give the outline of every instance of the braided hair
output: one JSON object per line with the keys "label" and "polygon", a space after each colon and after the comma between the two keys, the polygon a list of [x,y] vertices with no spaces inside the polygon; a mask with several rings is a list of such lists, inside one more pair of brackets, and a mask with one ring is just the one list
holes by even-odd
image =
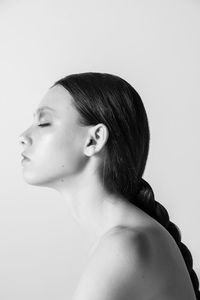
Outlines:
{"label": "braided hair", "polygon": [[164,226],[174,239],[180,250],[183,257],[189,273],[193,286],[195,292],[196,298],[198,300],[200,299],[199,282],[198,278],[193,268],[193,261],[192,256],[189,250],[185,244],[181,242],[181,232],[177,225],[170,221],[168,213],[166,209],[162,204],[155,200],[153,191],[151,187],[145,179],[141,179],[139,191],[133,204],[140,208]]}
{"label": "braided hair", "polygon": [[106,73],[88,72],[87,73],[71,74],[55,82],[53,86],[60,85],[64,87],[71,95],[73,99],[73,103],[80,116],[79,122],[81,126],[89,126],[101,123],[107,126],[109,132],[109,136],[107,141],[103,148],[104,152],[103,158],[98,169],[98,175],[105,189],[109,192],[121,195],[126,199],[144,211],[163,225],[172,236],[176,242],[182,254],[189,273],[197,300],[200,300],[199,283],[198,278],[193,268],[193,263],[192,256],[188,248],[181,241],[181,233],[177,225],[170,221],[168,213],[164,206],[155,200],[153,191],[151,187],[142,177],[144,171],[149,150],[150,133],[147,115],[142,101],[139,95],[133,87],[126,81],[118,76]]}

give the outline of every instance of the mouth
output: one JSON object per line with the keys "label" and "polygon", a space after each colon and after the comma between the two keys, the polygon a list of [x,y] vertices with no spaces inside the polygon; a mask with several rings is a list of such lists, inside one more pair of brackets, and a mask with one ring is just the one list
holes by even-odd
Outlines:
{"label": "mouth", "polygon": [[30,163],[30,159],[26,157],[24,157],[21,161],[22,166],[23,165],[27,165],[25,164]]}
{"label": "mouth", "polygon": [[22,153],[22,157],[23,157],[22,161],[26,161],[24,160],[30,161],[30,158],[26,156]]}

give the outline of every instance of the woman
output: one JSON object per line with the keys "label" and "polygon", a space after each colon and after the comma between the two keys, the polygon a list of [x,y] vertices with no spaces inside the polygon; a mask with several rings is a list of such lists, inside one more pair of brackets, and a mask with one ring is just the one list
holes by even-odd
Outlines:
{"label": "woman", "polygon": [[25,151],[22,153],[30,159],[23,159],[23,174],[27,183],[34,185],[50,187],[57,190],[66,200],[74,216],[81,225],[94,233],[97,239],[89,258],[88,264],[75,292],[73,300],[191,300],[200,299],[199,282],[193,268],[192,257],[188,249],[181,241],[181,235],[177,226],[169,220],[167,210],[158,202],[154,198],[153,192],[149,184],[142,178],[148,154],[150,136],[147,116],[141,98],[132,86],[120,77],[104,73],[91,72],[70,75],[58,80],[49,90],[41,101],[34,122],[20,137]]}

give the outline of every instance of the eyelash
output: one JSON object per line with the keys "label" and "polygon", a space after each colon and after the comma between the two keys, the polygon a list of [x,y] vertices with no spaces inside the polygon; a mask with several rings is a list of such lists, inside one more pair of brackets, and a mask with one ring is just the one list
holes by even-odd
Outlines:
{"label": "eyelash", "polygon": [[49,123],[42,123],[44,124],[40,124],[37,126],[44,127],[49,126],[51,124]]}

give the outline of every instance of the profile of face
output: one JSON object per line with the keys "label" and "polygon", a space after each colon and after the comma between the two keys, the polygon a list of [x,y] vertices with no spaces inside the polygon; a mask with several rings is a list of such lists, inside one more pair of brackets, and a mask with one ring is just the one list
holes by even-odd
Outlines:
{"label": "profile of face", "polygon": [[[80,126],[79,121],[78,123],[79,114],[72,103],[73,100],[71,95],[65,88],[60,85],[56,85],[48,90],[48,91],[42,99],[35,115],[31,126],[20,135],[23,137],[23,153],[31,160],[23,162],[23,176],[26,182],[30,184],[44,186],[54,188],[58,188],[64,184],[70,183],[74,178],[79,176],[87,163],[92,148],[89,146],[91,137],[88,133],[89,126]],[[95,133],[96,128],[93,125],[91,133]]]}

